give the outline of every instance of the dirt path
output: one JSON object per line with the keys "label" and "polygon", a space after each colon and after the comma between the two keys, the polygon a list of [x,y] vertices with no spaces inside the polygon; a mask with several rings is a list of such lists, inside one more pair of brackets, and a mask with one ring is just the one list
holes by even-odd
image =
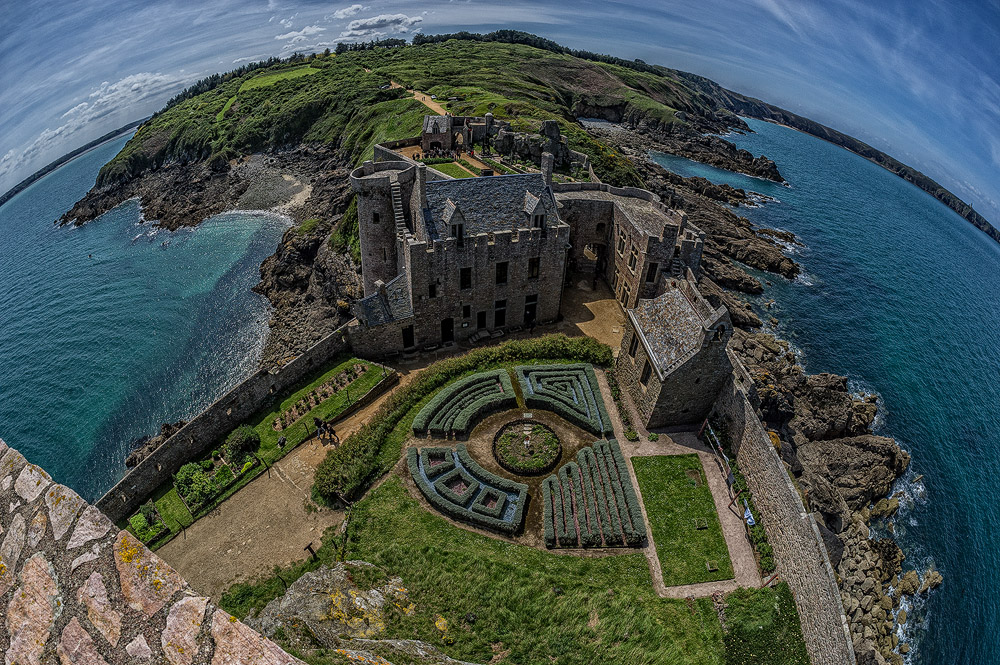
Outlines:
{"label": "dirt path", "polygon": [[[435,100],[431,99],[430,95],[421,91],[413,89],[406,89],[406,92],[410,94],[418,101],[424,104],[425,106],[439,115],[446,115],[447,111]],[[402,88],[402,85],[394,81],[390,80],[390,88]],[[373,71],[369,68],[364,68],[364,71],[369,72]]]}
{"label": "dirt path", "polygon": [[657,442],[648,441],[648,432],[639,424],[639,417],[626,396],[625,402],[640,439],[631,443],[626,438],[604,374],[600,371],[598,378],[603,398],[608,406],[615,432],[625,457],[630,476],[639,498],[641,510],[648,526],[649,520],[631,459],[638,456],[697,454],[703,467],[721,525],[734,571],[734,579],[668,587],[663,582],[662,572],[651,531],[647,534],[649,542],[643,550],[649,564],[655,590],[662,597],[679,598],[708,596],[718,591],[727,593],[739,587],[759,587],[761,582],[754,554],[746,535],[741,512],[735,512],[727,507],[731,499],[722,466],[710,449],[698,439],[694,432],[660,433]]}
{"label": "dirt path", "polygon": [[[160,549],[156,553],[182,574],[194,588],[218,601],[222,593],[233,583],[255,579],[270,572],[274,566],[285,566],[307,557],[304,547],[309,543],[318,548],[325,529],[341,524],[343,511],[326,509],[310,512],[306,509],[316,467],[330,449],[313,438],[303,443],[271,467],[269,473],[262,474]],[[416,369],[401,375],[399,384],[369,405],[336,424],[336,430],[342,440],[365,424],[392,392],[409,383],[420,370]]]}

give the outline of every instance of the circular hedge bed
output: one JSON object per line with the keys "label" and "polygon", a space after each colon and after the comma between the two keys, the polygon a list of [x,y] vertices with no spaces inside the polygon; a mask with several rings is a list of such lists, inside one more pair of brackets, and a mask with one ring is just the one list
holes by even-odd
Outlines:
{"label": "circular hedge bed", "polygon": [[512,473],[523,475],[538,475],[549,472],[560,458],[562,447],[556,434],[551,428],[535,420],[523,419],[510,422],[499,429],[494,438],[493,453],[496,460],[503,468]]}

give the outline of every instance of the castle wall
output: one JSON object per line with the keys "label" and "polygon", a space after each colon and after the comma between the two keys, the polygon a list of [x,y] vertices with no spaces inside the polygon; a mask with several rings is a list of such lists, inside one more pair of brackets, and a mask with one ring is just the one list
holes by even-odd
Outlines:
{"label": "castle wall", "polygon": [[130,471],[96,503],[97,507],[115,521],[130,516],[139,506],[160,484],[178,471],[181,466],[207,450],[257,411],[287,390],[315,372],[347,348],[346,323],[277,371],[259,370],[218,399],[162,444]]}
{"label": "castle wall", "polygon": [[813,665],[855,665],[855,656],[834,573],[814,517],[805,510],[802,501],[747,396],[748,392],[753,394],[753,381],[737,358],[730,356],[735,370],[723,387],[714,409],[715,418],[725,423],[741,469],[753,494],[755,504],[769,540],[780,577],[788,583],[793,593],[807,649]]}
{"label": "castle wall", "polygon": [[260,665],[304,665],[270,641],[220,609],[206,597],[198,595],[175,570],[65,486],[54,484],[46,472],[0,440],[0,530],[3,559],[0,563],[0,610],[0,651],[6,663],[134,665],[144,663],[252,663]]}

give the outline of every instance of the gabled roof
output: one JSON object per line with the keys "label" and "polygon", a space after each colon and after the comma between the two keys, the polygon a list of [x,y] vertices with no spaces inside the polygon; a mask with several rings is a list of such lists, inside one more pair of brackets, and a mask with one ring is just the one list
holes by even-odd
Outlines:
{"label": "gabled roof", "polygon": [[464,223],[464,215],[457,205],[449,199],[446,203],[444,209],[443,218],[444,224],[453,224]]}
{"label": "gabled roof", "polygon": [[530,191],[526,191],[524,199],[524,212],[530,215],[534,214],[535,209],[539,206],[540,202],[539,198],[533,195]]}
{"label": "gabled roof", "polygon": [[413,316],[413,310],[408,285],[407,274],[403,272],[386,284],[384,297],[381,293],[374,293],[361,299],[358,303],[361,315],[369,327],[381,325]]}
{"label": "gabled roof", "polygon": [[428,115],[424,117],[423,126],[423,133],[443,133],[449,130],[450,126],[450,119],[448,116],[440,115]]}
{"label": "gabled roof", "polygon": [[431,222],[437,229],[439,237],[449,237],[448,224],[445,220],[451,205],[459,209],[464,218],[466,235],[489,232],[495,232],[528,227],[525,212],[527,201],[538,200],[531,210],[548,213],[548,225],[553,226],[558,224],[556,203],[551,190],[540,173],[524,174],[430,181],[426,183],[426,192]]}

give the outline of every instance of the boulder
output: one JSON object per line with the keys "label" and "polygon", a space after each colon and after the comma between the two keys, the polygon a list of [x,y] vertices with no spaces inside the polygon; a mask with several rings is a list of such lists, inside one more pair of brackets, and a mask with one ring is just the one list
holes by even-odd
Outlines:
{"label": "boulder", "polygon": [[910,596],[915,594],[918,590],[920,586],[920,580],[915,570],[910,570],[903,575],[896,590],[900,596]]}
{"label": "boulder", "polygon": [[830,480],[838,490],[851,510],[860,510],[877,497],[883,497],[890,491],[892,484],[906,469],[910,460],[909,455],[898,447],[893,439],[871,435],[863,435],[844,438],[801,442],[797,441],[797,455],[805,470],[814,472]]}

